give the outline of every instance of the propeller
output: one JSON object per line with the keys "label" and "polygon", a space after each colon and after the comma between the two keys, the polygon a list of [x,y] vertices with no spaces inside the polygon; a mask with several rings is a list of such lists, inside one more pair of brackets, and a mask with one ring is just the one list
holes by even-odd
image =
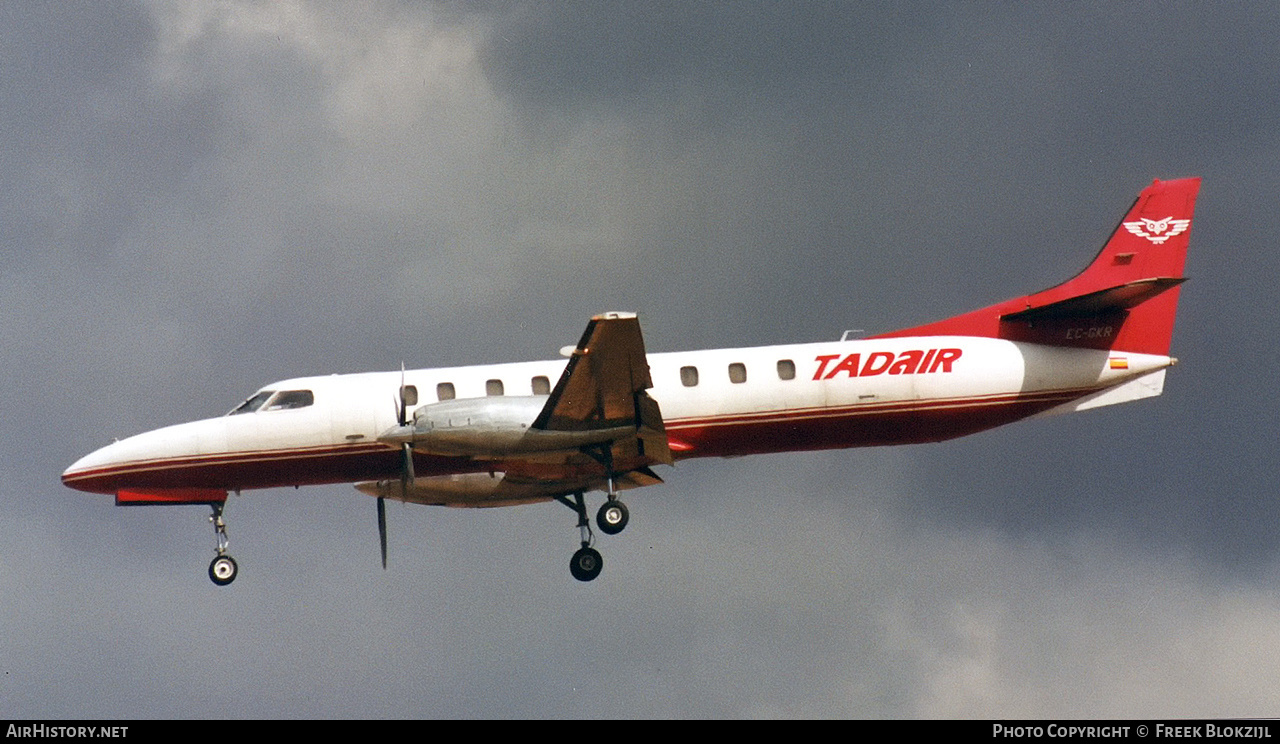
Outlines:
{"label": "propeller", "polygon": [[[412,452],[412,446],[410,442],[401,442],[402,461],[401,466],[401,488],[402,498],[407,498],[409,484],[415,479]],[[382,565],[385,571],[387,563],[387,542],[385,500],[383,496],[378,496],[377,501],[377,513]],[[405,374],[404,366],[402,361],[401,378],[397,407],[397,422],[400,427],[407,426],[408,421],[407,414],[408,406],[412,404],[406,397]]]}
{"label": "propeller", "polygon": [[387,563],[387,539],[386,526],[385,503],[384,498],[380,496],[377,499],[377,519],[379,532],[381,552],[382,566],[385,571]]}

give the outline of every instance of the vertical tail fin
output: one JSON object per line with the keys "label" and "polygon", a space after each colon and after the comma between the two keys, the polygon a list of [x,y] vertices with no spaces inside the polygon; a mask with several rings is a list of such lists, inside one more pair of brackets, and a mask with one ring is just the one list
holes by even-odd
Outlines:
{"label": "vertical tail fin", "polygon": [[961,335],[990,337],[1052,345],[1103,349],[1110,348],[1167,356],[1170,348],[1180,284],[1186,280],[1183,273],[1195,200],[1200,186],[1200,178],[1155,181],[1142,191],[1093,262],[1082,272],[1063,284],[1026,296],[1013,298],[989,307],[929,324],[878,336]]}

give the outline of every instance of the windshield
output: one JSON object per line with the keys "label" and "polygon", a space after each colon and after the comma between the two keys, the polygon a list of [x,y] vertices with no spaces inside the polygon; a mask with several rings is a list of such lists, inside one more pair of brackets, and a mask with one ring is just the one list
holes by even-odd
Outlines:
{"label": "windshield", "polygon": [[226,415],[233,415],[263,411],[271,411],[304,408],[310,406],[314,403],[314,393],[310,390],[275,391],[266,390],[259,392]]}
{"label": "windshield", "polygon": [[297,390],[293,391],[280,391],[270,399],[261,410],[268,411],[303,408],[312,405],[314,401],[314,396],[311,390]]}
{"label": "windshield", "polygon": [[228,415],[234,415],[253,412],[259,409],[265,401],[273,395],[275,391],[262,391],[257,393],[227,414]]}

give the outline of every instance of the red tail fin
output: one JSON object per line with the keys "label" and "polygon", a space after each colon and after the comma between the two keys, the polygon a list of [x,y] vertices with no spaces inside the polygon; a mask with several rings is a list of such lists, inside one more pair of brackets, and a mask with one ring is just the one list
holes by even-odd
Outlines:
{"label": "red tail fin", "polygon": [[1168,181],[1156,181],[1143,190],[1094,261],[1079,275],[1056,287],[937,322],[877,336],[959,335],[988,337],[1061,346],[1122,349],[1133,352],[1168,355],[1183,272],[1199,177]]}

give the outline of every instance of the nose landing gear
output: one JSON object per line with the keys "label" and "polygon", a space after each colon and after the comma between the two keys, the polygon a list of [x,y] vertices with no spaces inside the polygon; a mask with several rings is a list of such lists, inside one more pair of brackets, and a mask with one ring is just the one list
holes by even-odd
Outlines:
{"label": "nose landing gear", "polygon": [[210,505],[214,513],[208,518],[214,527],[217,544],[217,555],[209,565],[208,573],[210,578],[216,585],[224,586],[233,582],[238,573],[238,567],[234,559],[225,553],[229,542],[225,521],[222,516],[225,502],[215,502]]}
{"label": "nose landing gear", "polygon": [[216,584],[222,586],[229,584],[233,581],[237,574],[238,568],[236,562],[229,556],[223,555],[215,558],[211,563],[208,570],[211,580]]}

